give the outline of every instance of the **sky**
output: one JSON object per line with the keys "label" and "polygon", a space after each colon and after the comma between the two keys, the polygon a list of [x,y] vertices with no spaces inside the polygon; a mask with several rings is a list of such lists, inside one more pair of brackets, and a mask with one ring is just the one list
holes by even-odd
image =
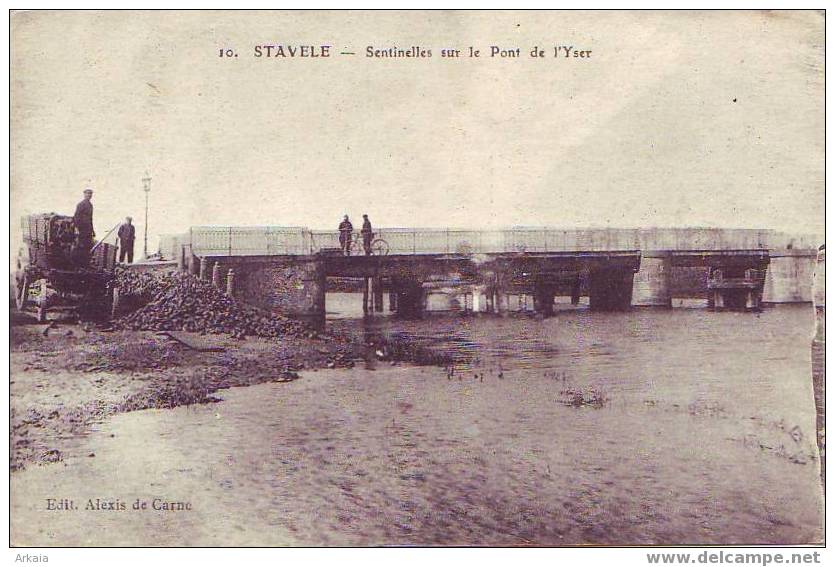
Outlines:
{"label": "sky", "polygon": [[[824,232],[824,14],[817,12],[163,12],[65,12],[15,12],[11,32],[11,203],[13,249],[17,216],[42,212],[72,213],[85,187],[93,187],[96,231],[100,237],[125,216],[133,215],[140,241],[145,227],[142,177],[151,176],[149,247],[155,250],[158,234],[183,232],[198,225],[269,225],[335,228],[346,212],[356,221],[367,212],[375,226],[493,228],[516,226],[593,227],[705,226],[778,229],[790,232]],[[331,45],[332,58],[310,59],[254,58],[255,44]],[[364,57],[367,45],[381,49],[416,45],[433,51],[430,59],[380,59]],[[441,59],[440,49],[471,46],[482,50],[482,58]],[[591,58],[550,58],[555,44],[591,50]],[[520,49],[520,58],[489,58],[490,45]],[[529,58],[533,46],[544,49],[549,58]],[[235,49],[237,58],[218,57],[221,48]]]}

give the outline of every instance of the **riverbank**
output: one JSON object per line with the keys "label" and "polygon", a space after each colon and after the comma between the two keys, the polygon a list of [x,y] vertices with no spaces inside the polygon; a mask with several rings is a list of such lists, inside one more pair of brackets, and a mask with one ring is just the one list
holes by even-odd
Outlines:
{"label": "riverbank", "polygon": [[216,350],[207,352],[192,349],[163,333],[125,330],[106,330],[92,326],[69,324],[37,325],[18,320],[11,325],[10,382],[11,445],[10,468],[14,471],[33,464],[59,462],[73,449],[75,438],[86,436],[98,423],[115,414],[151,408],[167,408],[215,401],[214,393],[225,388],[271,382],[289,382],[299,378],[298,371],[354,367],[358,364],[413,362],[420,364],[440,363],[441,359],[406,345],[385,343],[378,337],[359,342],[340,335],[315,334],[305,337],[236,340],[222,335],[191,335]]}

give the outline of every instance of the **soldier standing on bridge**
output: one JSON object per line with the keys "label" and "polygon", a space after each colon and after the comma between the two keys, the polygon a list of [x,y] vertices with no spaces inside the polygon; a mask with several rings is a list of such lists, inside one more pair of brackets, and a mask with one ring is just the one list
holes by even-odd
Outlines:
{"label": "soldier standing on bridge", "polygon": [[361,231],[362,238],[364,251],[366,256],[371,255],[372,251],[371,248],[371,244],[374,236],[373,229],[367,214],[363,214],[364,222]]}
{"label": "soldier standing on bridge", "polygon": [[78,263],[82,266],[87,266],[95,235],[93,227],[93,206],[91,202],[93,193],[92,189],[88,188],[83,191],[84,199],[78,203],[73,219],[77,238],[77,255]]}
{"label": "soldier standing on bridge", "polygon": [[123,263],[127,255],[127,263],[133,263],[133,257],[135,234],[135,228],[132,224],[132,217],[128,216],[118,230],[119,252],[119,262]]}
{"label": "soldier standing on bridge", "polygon": [[339,226],[339,240],[342,251],[345,256],[350,256],[352,238],[353,226],[349,219],[347,213]]}

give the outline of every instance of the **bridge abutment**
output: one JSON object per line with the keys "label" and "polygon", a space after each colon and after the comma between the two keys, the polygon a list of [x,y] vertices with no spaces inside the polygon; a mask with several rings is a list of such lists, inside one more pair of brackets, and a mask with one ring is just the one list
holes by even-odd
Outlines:
{"label": "bridge abutment", "polygon": [[763,303],[767,304],[812,302],[813,298],[812,289],[812,283],[815,266],[815,252],[806,250],[775,250],[770,253],[770,262],[766,274],[763,292]]}
{"label": "bridge abutment", "polygon": [[324,323],[326,282],[325,272],[321,261],[314,259],[290,259],[283,261],[237,263],[235,267],[235,296],[260,308],[285,314],[319,325]]}
{"label": "bridge abutment", "polygon": [[639,306],[672,307],[672,288],[671,283],[672,269],[670,253],[643,253],[639,270],[634,278],[633,285],[632,305]]}

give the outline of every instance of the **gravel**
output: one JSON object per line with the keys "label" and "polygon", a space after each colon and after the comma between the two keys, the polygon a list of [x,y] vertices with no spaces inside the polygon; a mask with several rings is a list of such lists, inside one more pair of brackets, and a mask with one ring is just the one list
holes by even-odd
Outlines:
{"label": "gravel", "polygon": [[117,271],[115,281],[119,289],[120,299],[128,309],[136,308],[132,312],[117,319],[114,323],[115,327],[124,329],[154,331],[183,331],[218,334],[224,333],[236,338],[251,336],[274,338],[285,336],[313,336],[316,332],[303,322],[247,305],[227,296],[208,282],[201,280],[193,275],[179,272],[160,274],[140,273],[122,269]]}

